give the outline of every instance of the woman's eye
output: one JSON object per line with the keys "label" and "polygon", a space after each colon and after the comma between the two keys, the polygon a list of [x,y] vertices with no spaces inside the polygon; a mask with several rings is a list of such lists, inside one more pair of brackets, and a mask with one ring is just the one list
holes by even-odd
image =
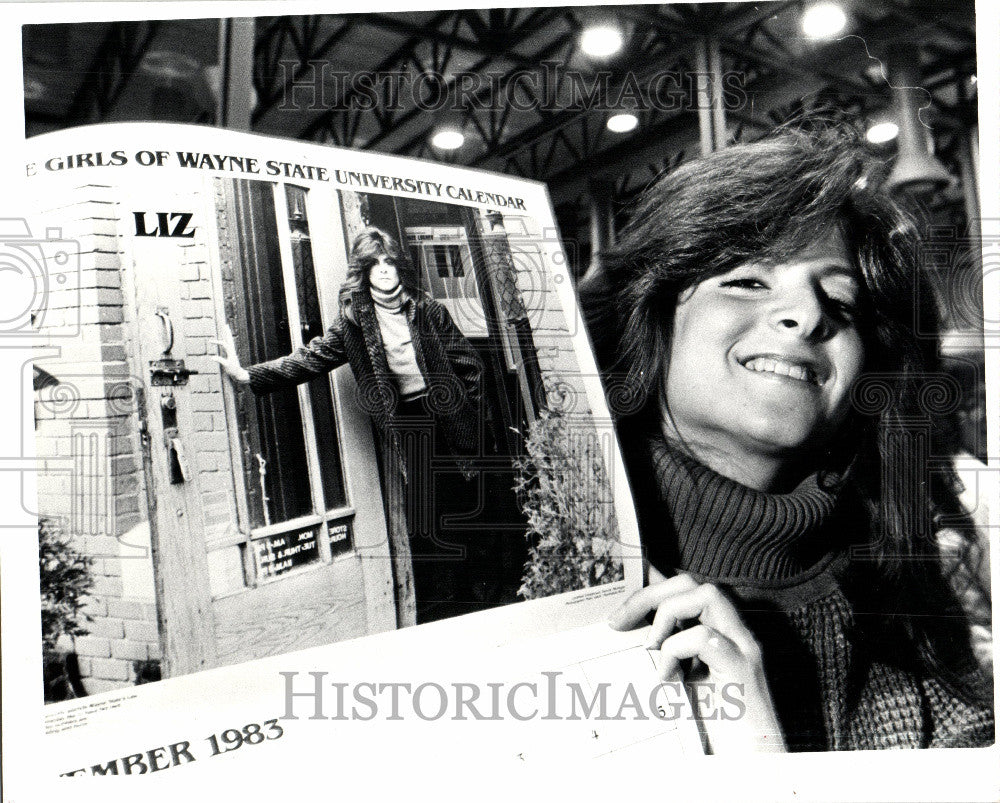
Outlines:
{"label": "woman's eye", "polygon": [[766,289],[767,285],[761,280],[751,277],[740,278],[728,280],[722,283],[722,287],[733,287],[745,289]]}
{"label": "woman's eye", "polygon": [[840,314],[845,317],[852,318],[856,317],[858,310],[858,303],[853,299],[830,297],[829,301]]}

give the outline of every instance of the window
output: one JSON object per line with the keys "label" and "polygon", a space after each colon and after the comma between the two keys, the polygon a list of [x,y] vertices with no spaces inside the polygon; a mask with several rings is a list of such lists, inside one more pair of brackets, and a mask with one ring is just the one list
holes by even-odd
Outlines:
{"label": "window", "polygon": [[426,278],[432,297],[442,300],[479,297],[478,289],[471,270],[466,270],[467,263],[471,261],[471,255],[467,244],[444,244],[424,241],[418,251],[418,262]]}
{"label": "window", "polygon": [[[346,496],[331,378],[327,374],[299,387],[286,388],[261,397],[241,393],[237,415],[250,543],[244,553],[246,576],[252,585],[331,558],[333,554],[350,549],[350,510]],[[307,213],[307,191],[301,188],[246,181],[234,183],[240,259],[233,276],[235,301],[228,313],[239,344],[241,363],[251,364],[284,356],[323,332]]]}
{"label": "window", "polygon": [[430,226],[407,226],[406,232],[411,258],[421,275],[423,285],[434,299],[443,303],[448,309],[456,323],[467,337],[485,337],[487,332],[480,294],[472,261],[472,257],[464,227],[434,225]]}
{"label": "window", "polygon": [[436,267],[438,276],[442,278],[458,278],[465,275],[461,252],[458,245],[433,245],[430,253],[431,263]]}

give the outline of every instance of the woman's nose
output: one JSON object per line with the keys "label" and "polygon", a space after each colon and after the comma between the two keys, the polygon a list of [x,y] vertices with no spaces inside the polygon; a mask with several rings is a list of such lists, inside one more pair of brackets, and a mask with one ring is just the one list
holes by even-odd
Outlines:
{"label": "woman's nose", "polygon": [[772,325],[776,328],[787,331],[791,331],[803,338],[821,338],[827,327],[827,318],[822,301],[813,289],[801,288],[787,293],[777,299],[770,313]]}

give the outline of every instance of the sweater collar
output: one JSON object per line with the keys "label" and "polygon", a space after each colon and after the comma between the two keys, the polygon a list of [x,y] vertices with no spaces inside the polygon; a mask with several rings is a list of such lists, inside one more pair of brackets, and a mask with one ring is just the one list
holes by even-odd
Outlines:
{"label": "sweater collar", "polygon": [[661,437],[653,437],[649,443],[660,498],[667,508],[677,542],[679,568],[712,580],[775,583],[791,580],[808,572],[834,551],[843,534],[838,527],[831,528],[841,482],[831,483],[828,475],[812,474],[789,494],[772,494],[753,489],[720,475],[679,450],[667,445]]}
{"label": "sweater collar", "polygon": [[394,312],[398,312],[402,307],[404,297],[402,284],[400,284],[392,291],[386,292],[374,287],[369,287],[372,300],[375,305]]}

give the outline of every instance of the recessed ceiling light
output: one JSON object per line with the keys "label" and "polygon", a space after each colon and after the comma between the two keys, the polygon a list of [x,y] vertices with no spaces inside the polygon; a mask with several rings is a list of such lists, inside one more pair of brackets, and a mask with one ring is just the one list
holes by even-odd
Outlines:
{"label": "recessed ceiling light", "polygon": [[627,112],[615,114],[608,119],[606,124],[608,129],[616,133],[625,133],[634,130],[637,126],[639,121],[636,115]]}
{"label": "recessed ceiling light", "polygon": [[803,12],[801,24],[803,31],[808,38],[820,40],[831,38],[843,31],[847,23],[847,17],[843,9],[837,2],[819,2],[810,6]]}
{"label": "recessed ceiling light", "polygon": [[455,129],[440,129],[434,133],[431,142],[433,146],[441,150],[454,150],[460,148],[464,143],[465,137],[462,132]]}
{"label": "recessed ceiling light", "polygon": [[621,31],[610,25],[597,25],[585,29],[581,37],[580,44],[583,51],[590,56],[599,57],[605,57],[615,54],[623,47],[623,37]]}
{"label": "recessed ceiling light", "polygon": [[898,126],[895,122],[889,121],[873,124],[867,131],[866,136],[869,142],[876,144],[880,144],[888,142],[894,139],[898,136],[899,130]]}

